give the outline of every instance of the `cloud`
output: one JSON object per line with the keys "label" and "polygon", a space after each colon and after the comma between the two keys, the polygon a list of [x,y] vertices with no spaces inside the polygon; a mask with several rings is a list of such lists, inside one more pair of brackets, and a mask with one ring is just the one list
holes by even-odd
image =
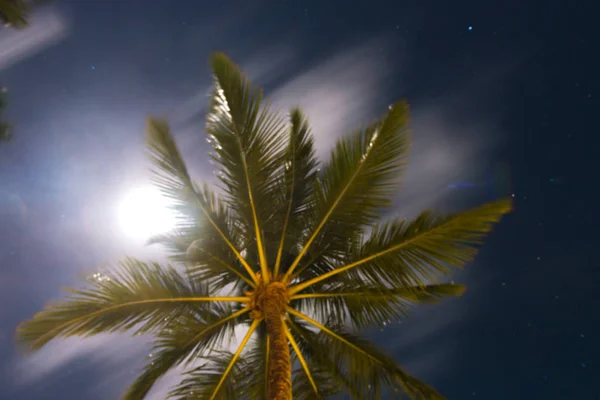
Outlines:
{"label": "cloud", "polygon": [[390,66],[379,49],[386,43],[381,39],[375,39],[335,56],[301,74],[277,89],[271,96],[276,107],[284,111],[296,106],[300,106],[309,118],[319,158],[326,160],[337,138],[360,125],[370,122],[384,103],[380,97],[391,71]]}
{"label": "cloud", "polygon": [[142,356],[144,349],[148,346],[149,338],[132,338],[117,334],[100,334],[85,339],[77,338],[69,338],[52,341],[37,352],[19,359],[14,369],[13,378],[16,384],[25,384],[39,381],[60,370],[64,369],[75,361],[83,359],[91,365],[109,365],[113,368],[126,364],[135,356]]}
{"label": "cloud", "polygon": [[[495,143],[493,127],[485,125],[484,121],[457,122],[452,115],[448,115],[436,108],[415,108],[412,117],[412,145],[409,155],[409,160],[396,201],[397,206],[395,214],[405,217],[412,217],[425,208],[435,208],[444,207],[446,203],[463,197],[465,193],[448,188],[449,184],[468,181],[479,175],[486,167],[485,158]],[[440,98],[440,103],[443,104],[444,100]]]}
{"label": "cloud", "polygon": [[[295,105],[301,106],[309,116],[320,158],[326,159],[336,139],[361,123],[365,124],[378,115],[388,102],[387,83],[392,73],[402,72],[402,66],[396,67],[384,57],[381,48],[387,46],[384,41],[377,39],[348,50],[306,70],[275,89],[271,96],[276,107],[286,110]],[[448,190],[448,183],[476,169],[483,168],[484,161],[494,143],[495,130],[488,120],[478,118],[464,105],[477,100],[475,94],[462,91],[457,85],[458,97],[438,97],[433,102],[418,104],[413,111],[413,144],[402,190],[398,197],[397,212],[407,216],[413,215],[422,208],[443,205],[452,200],[455,193]],[[124,339],[119,336],[101,336],[85,340],[75,339],[50,344],[39,353],[20,361],[19,371],[24,371],[23,381],[36,380],[82,357],[93,362],[102,362],[111,365],[112,374],[119,375],[129,371],[133,364],[128,360],[148,349],[148,338]],[[431,375],[450,354],[447,346],[431,346],[431,341],[441,329],[445,329],[464,317],[466,310],[460,300],[439,308],[435,306],[418,312],[415,319],[398,328],[393,327],[389,329],[398,335],[388,342],[391,350],[401,352],[418,345],[419,349],[429,349],[427,353],[407,358],[407,367],[420,376]],[[280,58],[272,58],[275,48],[263,54],[264,60],[259,57],[248,61],[249,69],[259,83],[265,77],[290,65],[295,59],[295,55],[287,50]],[[206,90],[180,108],[175,119],[181,123],[194,117],[200,109],[206,105]],[[180,371],[176,370],[158,382],[151,394],[151,399],[163,398],[169,386],[179,381]],[[108,375],[100,384],[109,385],[114,376]],[[185,148],[188,139],[182,137],[179,145]]]}
{"label": "cloud", "polygon": [[[497,121],[503,116],[489,112],[494,106],[485,102],[498,91],[504,81],[517,66],[519,62],[503,63],[488,69],[477,78],[470,82],[459,82],[443,91],[450,94],[434,96],[432,100],[419,103],[412,108],[412,145],[409,155],[409,162],[403,178],[402,186],[396,199],[397,206],[394,214],[409,218],[425,208],[452,209],[474,194],[489,189],[493,186],[498,187],[500,182],[493,182],[495,178],[490,172],[494,166],[490,164],[490,156],[501,144],[503,133],[497,126]],[[448,184],[469,182],[476,186],[470,190],[451,189]]]}
{"label": "cloud", "polygon": [[23,30],[9,29],[4,29],[0,31],[0,71],[38,52],[47,47],[57,43],[67,36],[67,25],[66,20],[61,14],[54,10],[44,10],[33,14],[28,28]]}
{"label": "cloud", "polygon": [[465,299],[453,299],[441,304],[436,304],[424,306],[415,309],[405,321],[393,325],[382,333],[385,337],[386,348],[410,374],[425,379],[432,379],[446,364],[442,361],[452,356],[456,337],[452,332],[467,315],[469,311],[465,306]]}
{"label": "cloud", "polygon": [[[162,400],[166,398],[170,390],[175,386],[180,383],[186,370],[190,370],[200,365],[207,360],[200,358],[189,362],[189,364],[177,366],[160,378],[148,394],[146,400]],[[138,368],[132,368],[131,363],[127,363],[127,367],[130,372],[128,380],[123,379],[124,374],[122,369],[116,368],[107,369],[106,374],[97,386],[99,392],[103,392],[106,387],[114,387],[117,381],[124,391],[125,386],[137,377]],[[123,346],[120,346],[118,356],[123,361],[130,359],[137,355],[136,359],[140,360],[149,350],[150,337],[140,347],[140,343],[131,343],[137,338],[126,338],[127,342],[120,342],[134,346],[123,353]],[[235,327],[234,335],[231,339],[226,337],[223,343],[227,343],[230,351],[235,352],[248,330],[248,326],[244,325]],[[118,360],[111,360],[111,365],[119,365]]]}

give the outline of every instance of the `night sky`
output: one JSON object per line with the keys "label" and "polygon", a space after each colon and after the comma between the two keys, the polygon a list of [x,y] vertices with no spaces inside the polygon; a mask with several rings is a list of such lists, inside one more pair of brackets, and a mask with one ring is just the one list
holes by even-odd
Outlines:
{"label": "night sky", "polygon": [[[143,239],[125,236],[116,217],[118,206],[131,189],[147,185],[149,165],[144,155],[144,126],[147,115],[167,116],[195,178],[214,181],[202,122],[211,80],[207,61],[211,51],[224,50],[260,84],[278,107],[303,106],[311,120],[320,156],[326,158],[336,137],[380,114],[391,101],[406,97],[413,107],[413,147],[404,185],[396,200],[396,213],[410,217],[421,209],[457,210],[501,197],[513,195],[516,209],[493,230],[474,263],[452,278],[470,287],[464,297],[416,309],[410,319],[369,334],[413,374],[434,385],[450,399],[497,399],[600,400],[600,265],[596,256],[599,222],[594,200],[599,192],[600,102],[598,40],[592,2],[578,1],[382,1],[306,1],[76,0],[58,1],[34,14],[31,27],[24,31],[0,29],[0,83],[9,89],[10,108],[5,118],[15,123],[14,141],[0,145],[0,400],[117,399],[147,356],[148,339],[114,336],[56,342],[31,357],[20,357],[14,344],[14,327],[61,293],[60,286],[77,284],[83,276],[127,255],[161,259],[161,250],[142,246]],[[176,375],[161,380],[149,398],[161,399]]]}

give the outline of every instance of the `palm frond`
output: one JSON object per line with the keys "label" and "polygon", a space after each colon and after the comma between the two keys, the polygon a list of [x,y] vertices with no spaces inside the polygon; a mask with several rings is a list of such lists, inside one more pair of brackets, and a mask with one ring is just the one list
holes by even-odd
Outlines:
{"label": "palm frond", "polygon": [[369,286],[360,282],[348,282],[330,286],[325,293],[304,293],[293,296],[291,305],[298,310],[305,310],[314,314],[319,320],[330,319],[343,324],[347,321],[352,323],[352,326],[360,330],[375,326],[382,328],[391,323],[405,318],[413,305],[419,303],[432,303],[448,297],[455,297],[462,296],[466,289],[464,285],[452,284],[439,284],[398,288],[389,288],[382,286]]}
{"label": "palm frond", "polygon": [[199,366],[187,372],[185,378],[175,387],[169,392],[168,399],[187,400],[196,400],[200,399],[205,400],[211,399],[218,400],[228,400],[232,399],[251,400],[242,394],[245,380],[248,376],[248,363],[242,358],[238,359],[234,366],[222,382],[224,374],[235,355],[230,352],[224,351],[216,351],[213,354],[203,357],[206,361]]}
{"label": "palm frond", "polygon": [[292,295],[341,273],[360,273],[360,277],[371,283],[400,287],[423,285],[425,280],[435,281],[437,277],[451,271],[450,267],[460,268],[473,259],[477,252],[476,245],[481,244],[484,237],[501,218],[511,210],[512,204],[510,198],[486,204],[474,209],[448,217],[438,216],[428,211],[424,212],[411,222],[395,219],[374,227],[371,237],[360,247],[355,248],[352,262],[305,282],[299,284],[289,289]]}
{"label": "palm frond", "polygon": [[[322,248],[320,243],[310,250],[308,252],[302,265],[295,270],[291,277],[291,286],[316,278],[333,271],[341,265],[344,265],[351,261],[349,257],[351,251],[363,243],[363,234],[358,232],[353,234],[349,231],[345,245],[347,249],[343,252],[339,251],[340,247],[336,245],[338,249],[332,254],[328,252],[328,246],[332,243],[327,243]],[[303,293],[320,293],[328,291],[324,288],[337,287],[340,285],[345,288],[349,283],[352,288],[347,274],[340,274],[338,275],[333,275],[322,284],[318,284],[304,289]],[[325,238],[324,242],[328,242]]]}
{"label": "palm frond", "polygon": [[246,365],[247,378],[243,379],[243,396],[237,397],[250,400],[261,399],[266,399],[268,392],[268,370],[269,342],[267,336],[265,324],[260,324],[257,328],[254,340],[247,345],[247,350],[242,355],[244,364]]}
{"label": "palm frond", "polygon": [[7,107],[6,94],[5,96],[6,89],[0,86],[0,141],[7,141],[11,139],[12,133],[12,125],[4,121],[3,120],[3,113]]}
{"label": "palm frond", "polygon": [[[249,287],[256,286],[235,254],[214,229],[208,224],[202,224],[192,218],[193,224],[189,224],[189,220],[182,226],[170,233],[157,235],[149,239],[149,244],[160,244],[166,247],[172,260],[188,266],[188,272],[191,278],[201,281],[212,279],[214,290],[218,290],[232,283],[238,283],[240,279]],[[241,233],[223,202],[208,185],[196,186],[196,192],[198,197],[215,223],[237,248],[241,248],[242,238]],[[193,208],[193,204],[188,208]]]}
{"label": "palm frond", "polygon": [[274,269],[274,277],[279,275],[282,258],[291,254],[305,228],[304,223],[304,215],[310,205],[309,200],[316,176],[316,168],[318,164],[314,147],[314,139],[310,133],[310,128],[307,120],[299,109],[293,109],[290,114],[290,122],[289,139],[285,157],[284,187],[285,191],[282,203],[285,207],[279,242]]}
{"label": "palm frond", "polygon": [[190,361],[209,353],[212,348],[222,346],[224,338],[233,336],[235,326],[241,322],[243,317],[251,310],[244,308],[235,312],[228,306],[217,306],[192,315],[180,315],[159,333],[151,353],[151,360],[144,368],[141,375],[132,383],[123,396],[122,400],[143,400],[157,380],[171,369],[185,361]]}
{"label": "palm frond", "polygon": [[311,234],[285,276],[289,276],[300,262],[314,241],[320,238],[330,245],[329,253],[347,250],[347,237],[362,230],[364,226],[377,220],[389,206],[397,184],[398,177],[404,165],[409,146],[408,123],[408,106],[404,101],[391,106],[386,116],[382,120],[351,136],[338,140],[329,162],[323,169],[322,173],[314,190],[314,216],[310,228]]}
{"label": "palm frond", "polygon": [[[312,340],[316,334],[314,330],[308,329],[308,325],[294,317],[287,318],[287,323],[290,328],[298,347],[306,359],[314,379],[319,389],[319,395],[324,398],[329,398],[337,395],[345,391],[353,399],[362,399],[359,393],[353,390],[345,374],[327,356],[327,348],[323,347],[319,342]],[[304,371],[300,370],[294,375],[293,388],[293,398],[312,400],[312,386]]]}
{"label": "palm frond", "polygon": [[246,382],[251,367],[244,363],[243,359],[238,363],[243,350],[254,332],[260,323],[260,320],[254,320],[243,339],[236,352],[227,357],[210,357],[210,362],[205,364],[191,372],[189,378],[185,380],[170,393],[170,397],[176,397],[179,399],[229,399],[243,397],[242,382]]}
{"label": "palm frond", "polygon": [[[188,173],[187,168],[172,136],[167,122],[163,120],[149,119],[147,133],[147,146],[151,161],[155,166],[153,182],[157,185],[164,195],[174,203],[172,207],[182,218],[182,223],[178,228],[186,233],[190,233],[206,224],[210,225],[226,246],[231,250],[242,265],[253,282],[258,282],[252,269],[238,250],[232,240],[227,234],[226,226],[230,227],[228,219],[222,213],[215,195],[205,187],[203,191],[196,188]],[[223,217],[217,220],[218,215]]]}
{"label": "palm frond", "polygon": [[[294,400],[319,400],[328,399],[340,393],[341,389],[332,382],[330,373],[319,366],[314,366],[310,368],[311,374],[311,380],[302,367],[294,371],[292,381],[292,391]],[[315,393],[313,382],[313,380],[318,389],[318,393]]]}
{"label": "palm frond", "polygon": [[239,292],[256,287],[255,283],[249,278],[246,271],[226,245],[218,238],[207,237],[194,240],[194,235],[189,233],[185,234],[178,231],[172,233],[157,235],[152,238],[151,243],[159,243],[170,249],[172,254],[171,259],[187,266],[186,270],[191,280],[204,281],[210,280],[212,289],[216,292],[232,284],[235,286],[242,285]]}
{"label": "palm frond", "polygon": [[356,289],[352,289],[348,287],[332,287],[328,289],[327,293],[318,293],[300,294],[292,296],[292,300],[296,299],[325,298],[334,298],[338,297],[351,298],[366,297],[373,300],[397,298],[413,302],[434,302],[446,296],[461,296],[467,288],[463,285],[455,284],[439,284],[409,287],[405,288],[389,288],[378,286],[372,286],[358,285],[354,282]]}
{"label": "palm frond", "polygon": [[349,332],[344,328],[330,321],[326,326],[292,309],[288,309],[288,312],[298,319],[303,320],[321,331],[312,335],[306,329],[304,338],[314,348],[326,349],[326,356],[339,372],[345,372],[345,382],[349,391],[358,395],[357,397],[363,399],[374,399],[395,397],[402,398],[402,393],[414,400],[443,400],[444,398],[432,388],[405,372],[394,360],[387,356],[365,338]]}
{"label": "palm frond", "polygon": [[6,26],[12,26],[19,29],[28,26],[28,21],[31,8],[28,1],[24,0],[0,0],[0,21]]}
{"label": "palm frond", "polygon": [[289,342],[293,349],[295,353],[297,359],[302,366],[302,370],[308,381],[315,396],[321,398],[319,390],[316,384],[307,362],[304,357],[296,341],[288,328],[285,332]]}
{"label": "palm frond", "polygon": [[45,310],[36,314],[29,320],[20,324],[17,330],[18,341],[28,349],[37,350],[54,338],[74,336],[88,336],[100,333],[130,330],[137,334],[159,331],[169,324],[171,319],[183,312],[192,312],[208,302],[244,302],[249,299],[245,297],[210,297],[207,286],[188,281],[175,268],[168,266],[162,266],[157,263],[147,264],[129,257],[120,263],[120,268],[106,274],[96,274],[89,279],[90,289],[65,289],[73,295],[52,304],[48,305]]}
{"label": "palm frond", "polygon": [[272,212],[272,201],[277,189],[277,181],[282,164],[282,160],[285,126],[282,120],[266,106],[262,104],[262,91],[249,80],[233,62],[223,54],[217,53],[212,56],[211,62],[215,83],[210,109],[207,117],[206,130],[212,139],[214,148],[214,160],[222,166],[219,176],[232,207],[238,214],[246,230],[247,237],[254,236],[263,278],[268,281],[266,251],[264,242],[263,231],[274,228],[267,225],[269,216]]}
{"label": "palm frond", "polygon": [[0,121],[0,141],[9,141],[12,137],[12,125],[7,123],[4,123]]}

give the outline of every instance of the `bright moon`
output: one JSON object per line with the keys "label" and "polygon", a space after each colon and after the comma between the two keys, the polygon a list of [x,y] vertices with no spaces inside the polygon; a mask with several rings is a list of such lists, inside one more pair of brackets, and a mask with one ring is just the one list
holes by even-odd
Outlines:
{"label": "bright moon", "polygon": [[166,199],[161,194],[158,190],[151,187],[140,187],[132,190],[124,197],[118,208],[118,218],[120,226],[124,233],[128,236],[135,239],[149,239],[151,236],[167,232],[174,227],[175,219],[172,211],[168,208]]}

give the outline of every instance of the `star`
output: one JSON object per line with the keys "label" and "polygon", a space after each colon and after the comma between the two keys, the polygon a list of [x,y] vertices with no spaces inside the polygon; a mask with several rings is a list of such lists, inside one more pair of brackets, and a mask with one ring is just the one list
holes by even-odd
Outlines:
{"label": "star", "polygon": [[472,26],[468,26],[468,30],[471,31],[472,31],[473,27]]}
{"label": "star", "polygon": [[93,64],[91,67],[92,70],[95,70],[96,68]]}

